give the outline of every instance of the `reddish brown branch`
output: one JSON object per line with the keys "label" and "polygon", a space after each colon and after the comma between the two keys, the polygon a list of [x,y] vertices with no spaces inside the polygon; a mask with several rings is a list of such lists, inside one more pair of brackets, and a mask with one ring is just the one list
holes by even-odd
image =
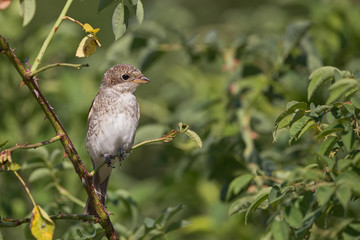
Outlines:
{"label": "reddish brown branch", "polygon": [[14,66],[20,75],[23,81],[27,86],[41,107],[54,129],[57,135],[63,136],[60,140],[68,157],[72,161],[74,168],[80,179],[84,184],[85,189],[99,217],[99,222],[104,229],[108,238],[111,239],[118,239],[112,224],[105,208],[96,195],[94,191],[94,187],[91,180],[91,176],[82,162],[75,148],[55,112],[39,88],[35,80],[35,76],[32,76],[30,70],[26,70],[11,48],[9,46],[5,38],[0,35],[0,52],[8,57],[9,60]]}

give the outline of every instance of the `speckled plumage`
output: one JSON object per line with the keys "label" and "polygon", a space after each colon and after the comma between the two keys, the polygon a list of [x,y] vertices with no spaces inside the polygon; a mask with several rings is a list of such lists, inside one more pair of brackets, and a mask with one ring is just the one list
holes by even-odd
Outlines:
{"label": "speckled plumage", "polygon": [[[149,81],[136,67],[126,64],[120,64],[111,68],[105,73],[98,93],[94,99],[89,112],[88,117],[87,133],[85,143],[87,151],[91,157],[94,168],[95,168],[105,161],[105,156],[110,155],[117,156],[120,150],[127,152],[132,147],[135,133],[138,123],[140,115],[139,105],[134,93],[138,85],[149,82]],[[104,205],[105,201],[107,187],[112,168],[111,166],[105,165],[94,175],[93,180],[95,190]],[[95,210],[88,200],[84,213],[95,215]]]}

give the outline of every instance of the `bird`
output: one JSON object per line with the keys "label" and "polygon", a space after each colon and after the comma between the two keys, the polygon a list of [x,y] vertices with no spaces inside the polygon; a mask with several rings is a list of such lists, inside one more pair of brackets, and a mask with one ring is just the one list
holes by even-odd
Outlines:
{"label": "bird", "polygon": [[[114,160],[119,158],[120,164],[132,147],[140,116],[140,110],[138,101],[134,93],[138,86],[150,82],[148,78],[144,76],[140,70],[134,66],[127,64],[119,64],[112,67],[104,74],[99,90],[92,103],[88,114],[87,125],[87,129],[85,143],[86,149],[91,158],[94,170],[106,161],[108,163],[103,166],[93,175],[92,180],[95,192],[101,202],[105,207],[107,188]],[[85,207],[84,214],[96,215],[95,208],[88,199]]]}

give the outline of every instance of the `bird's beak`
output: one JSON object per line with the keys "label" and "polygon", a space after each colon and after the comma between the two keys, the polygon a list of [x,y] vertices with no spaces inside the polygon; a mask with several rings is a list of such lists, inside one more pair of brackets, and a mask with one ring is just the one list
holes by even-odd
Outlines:
{"label": "bird's beak", "polygon": [[133,82],[137,84],[143,84],[151,82],[150,81],[147,77],[143,76],[143,77],[136,79],[131,82]]}

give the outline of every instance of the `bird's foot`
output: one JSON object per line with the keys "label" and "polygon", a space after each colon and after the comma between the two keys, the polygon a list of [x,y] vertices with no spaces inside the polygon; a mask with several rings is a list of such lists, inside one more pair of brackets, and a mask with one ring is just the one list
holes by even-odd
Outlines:
{"label": "bird's foot", "polygon": [[116,158],[115,157],[113,154],[106,154],[104,155],[105,159],[105,160],[109,168],[110,167],[114,168],[116,167],[112,164],[112,160]]}
{"label": "bird's foot", "polygon": [[121,166],[123,160],[126,158],[127,154],[123,149],[119,149],[118,151],[118,155],[120,166]]}

